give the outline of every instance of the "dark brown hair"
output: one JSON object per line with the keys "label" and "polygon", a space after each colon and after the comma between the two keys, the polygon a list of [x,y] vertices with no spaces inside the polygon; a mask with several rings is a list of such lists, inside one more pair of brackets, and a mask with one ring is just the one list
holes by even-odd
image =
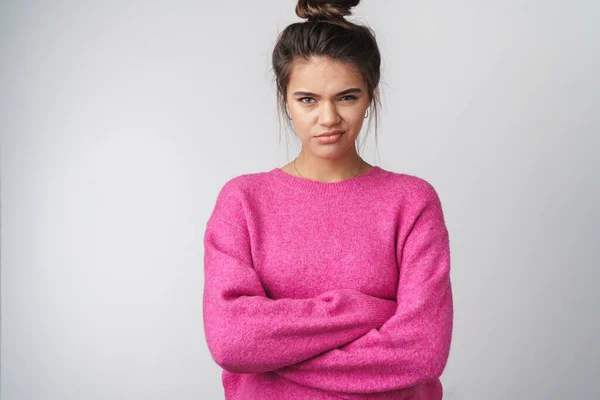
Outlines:
{"label": "dark brown hair", "polygon": [[[295,60],[307,61],[314,57],[326,57],[346,63],[354,68],[361,74],[367,85],[368,94],[371,100],[370,113],[375,122],[375,132],[377,130],[380,101],[379,87],[381,58],[374,32],[368,27],[348,21],[344,16],[351,15],[350,9],[358,5],[361,0],[328,0],[324,1],[314,0],[299,0],[296,9],[296,14],[307,21],[290,24],[280,34],[272,54],[272,65],[277,86],[278,114],[289,126],[291,121],[287,118],[286,103],[287,88]],[[377,141],[377,132],[374,137]]]}

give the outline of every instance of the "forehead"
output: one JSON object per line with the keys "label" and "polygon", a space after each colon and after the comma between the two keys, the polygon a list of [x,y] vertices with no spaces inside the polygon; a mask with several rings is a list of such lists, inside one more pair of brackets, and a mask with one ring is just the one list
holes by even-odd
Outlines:
{"label": "forehead", "polygon": [[349,64],[328,58],[316,58],[314,57],[309,60],[295,61],[291,72],[289,86],[292,90],[298,89],[302,89],[317,93],[338,92],[349,87],[354,87],[365,88],[365,84],[361,74],[356,68]]}

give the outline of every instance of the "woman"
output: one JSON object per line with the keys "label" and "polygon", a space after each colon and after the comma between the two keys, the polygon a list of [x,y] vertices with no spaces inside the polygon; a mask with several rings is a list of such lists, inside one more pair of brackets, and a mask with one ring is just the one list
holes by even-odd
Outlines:
{"label": "woman", "polygon": [[344,19],[360,1],[299,1],[295,12],[307,21],[290,25],[281,33],[272,57],[281,110],[286,113],[303,147],[292,163],[264,172],[241,175],[226,182],[220,191],[205,230],[204,328],[208,347],[215,362],[223,368],[222,380],[226,399],[411,399],[434,400],[443,398],[440,378],[449,356],[453,317],[449,241],[440,200],[433,186],[419,177],[389,171],[367,163],[357,154],[356,141],[364,120],[377,111],[380,56],[372,30]]}

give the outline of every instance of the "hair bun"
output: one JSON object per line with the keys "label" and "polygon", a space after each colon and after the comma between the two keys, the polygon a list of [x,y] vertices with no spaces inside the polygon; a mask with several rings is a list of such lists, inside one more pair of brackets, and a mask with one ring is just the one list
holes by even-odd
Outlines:
{"label": "hair bun", "polygon": [[299,0],[296,9],[296,13],[300,18],[310,20],[318,20],[341,19],[345,16],[351,14],[350,9],[358,5],[361,0]]}

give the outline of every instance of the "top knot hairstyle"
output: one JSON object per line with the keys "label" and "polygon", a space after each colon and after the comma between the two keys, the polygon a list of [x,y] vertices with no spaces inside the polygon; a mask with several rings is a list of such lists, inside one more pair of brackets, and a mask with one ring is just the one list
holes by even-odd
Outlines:
{"label": "top knot hairstyle", "polygon": [[[277,85],[278,109],[280,115],[286,115],[286,101],[287,89],[295,60],[307,61],[314,57],[327,57],[348,64],[357,70],[362,76],[366,83],[371,101],[371,113],[375,118],[375,126],[377,126],[378,109],[380,105],[379,87],[381,58],[374,32],[367,26],[356,24],[347,20],[345,16],[351,15],[351,9],[359,4],[361,0],[299,0],[296,7],[296,14],[307,21],[289,24],[280,34],[272,54],[272,65]],[[283,119],[289,123],[288,119]]]}
{"label": "top knot hairstyle", "polygon": [[341,1],[334,2],[332,1],[324,1],[314,0],[310,1],[304,0],[299,0],[299,1],[296,7],[296,13],[300,18],[310,20],[322,20],[342,18],[347,15],[351,15],[350,9],[358,5],[361,0]]}

